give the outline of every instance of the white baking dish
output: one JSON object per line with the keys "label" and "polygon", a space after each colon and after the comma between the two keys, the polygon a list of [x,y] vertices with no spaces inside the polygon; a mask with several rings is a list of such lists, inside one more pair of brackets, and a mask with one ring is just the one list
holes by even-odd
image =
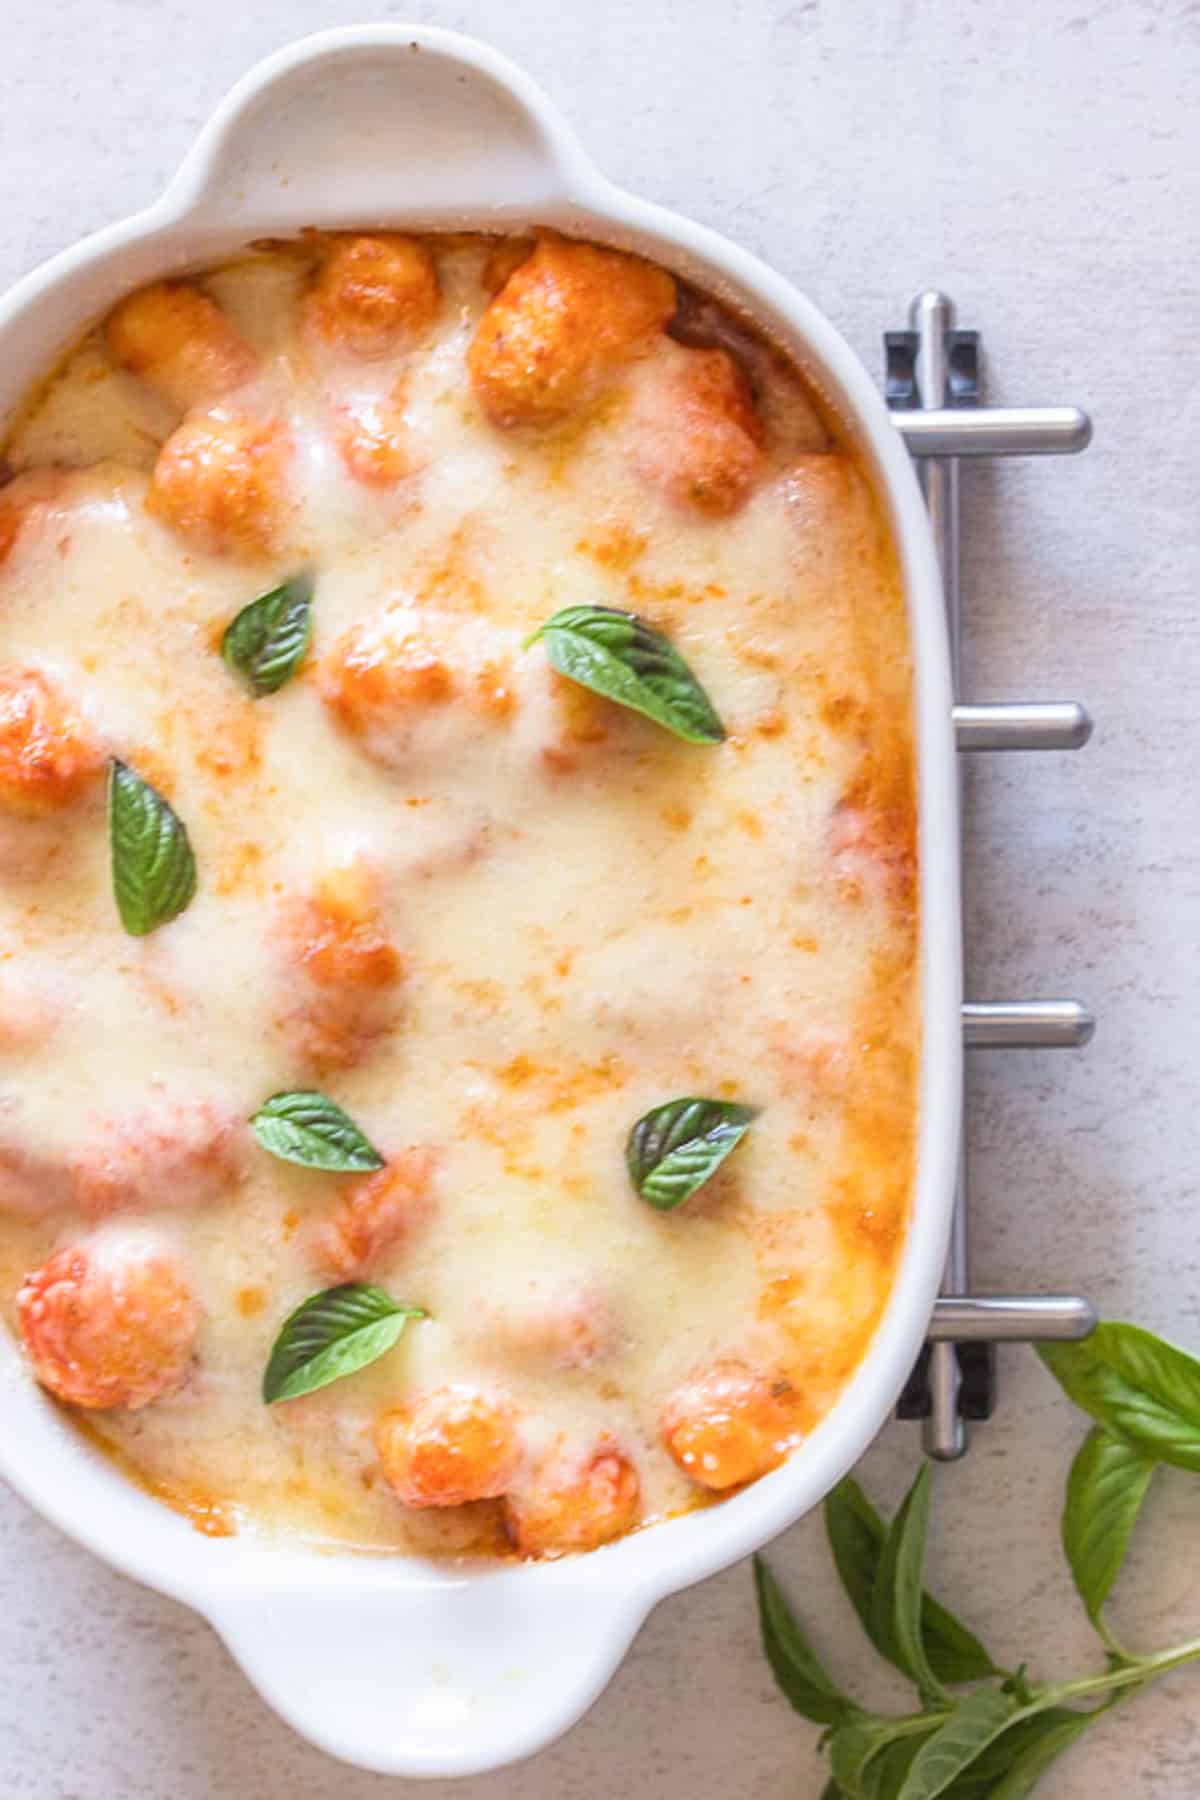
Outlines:
{"label": "white baking dish", "polygon": [[146,213],[102,231],[22,280],[0,305],[0,417],[75,335],[123,293],[155,276],[221,257],[255,237],[291,234],[308,225],[516,228],[535,221],[642,251],[754,314],[797,358],[853,428],[883,494],[903,564],[915,657],[920,796],[923,1039],[919,1163],[912,1223],[893,1295],[871,1347],[838,1404],[786,1466],[724,1503],[562,1563],[478,1570],[266,1546],[248,1537],[211,1541],[125,1480],[85,1444],[31,1381],[7,1338],[0,1346],[5,1398],[0,1471],[41,1512],[109,1562],[209,1617],[260,1692],[294,1727],[333,1754],[372,1769],[412,1776],[459,1775],[489,1769],[537,1750],[572,1723],[601,1691],[654,1602],[748,1554],[812,1507],[859,1456],[887,1416],[923,1337],[945,1252],[960,1120],[960,973],[956,798],[948,653],[934,547],[908,456],[869,377],[828,322],[778,275],[715,234],[611,186],[589,162],[557,114],[525,76],[482,44],[426,27],[369,26],[312,36],[264,62],[237,86],[212,118],[163,199]]}

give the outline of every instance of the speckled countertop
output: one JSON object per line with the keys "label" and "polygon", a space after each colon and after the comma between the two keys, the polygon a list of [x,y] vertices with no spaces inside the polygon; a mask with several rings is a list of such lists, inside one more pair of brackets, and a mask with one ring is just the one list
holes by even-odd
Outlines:
{"label": "speckled countertop", "polygon": [[[1200,10],[1194,0],[614,0],[597,10],[550,0],[390,0],[374,7],[334,0],[0,0],[0,285],[74,239],[154,198],[220,93],[255,59],[302,32],[371,15],[434,22],[490,38],[544,83],[611,176],[737,237],[805,288],[877,371],[881,328],[898,324],[915,289],[941,283],[985,336],[992,399],[1081,402],[1093,410],[1097,440],[1084,459],[973,469],[964,477],[969,688],[973,697],[1085,697],[1099,723],[1082,755],[981,760],[970,771],[969,917],[975,997],[1079,992],[1099,1013],[1097,1041],[1083,1056],[1010,1054],[971,1068],[975,1270],[982,1285],[1082,1286],[1102,1308],[1200,1343],[1200,1273],[1193,1219],[1200,1141],[1194,1074],[1200,1045],[1200,749],[1198,257],[1200,250]],[[254,1696],[206,1624],[104,1568],[0,1492],[0,1731],[6,1800],[371,1800],[400,1785],[341,1768],[293,1737]],[[661,1606],[592,1714],[556,1747],[510,1772],[446,1786],[447,1800],[584,1800],[616,1790],[643,1800],[816,1800],[823,1780],[810,1731],[776,1698],[756,1646],[748,1572],[739,1567]],[[1083,1671],[1098,1659],[1075,1612],[1055,1541],[1061,1483],[1080,1428],[1028,1351],[1003,1353],[1001,1410],[963,1464],[937,1473],[935,1583],[1009,1662],[1027,1654],[1038,1673]],[[1200,1675],[1183,1673],[1095,1730],[1045,1784],[1056,1800],[1194,1800],[1200,1747]],[[1176,1475],[1159,1483],[1116,1608],[1131,1637],[1148,1646],[1200,1631],[1200,1482]],[[890,1697],[830,1582],[818,1525],[789,1531],[772,1555],[833,1660],[882,1704]],[[889,1504],[915,1469],[915,1428],[891,1425],[866,1460],[866,1481]]]}

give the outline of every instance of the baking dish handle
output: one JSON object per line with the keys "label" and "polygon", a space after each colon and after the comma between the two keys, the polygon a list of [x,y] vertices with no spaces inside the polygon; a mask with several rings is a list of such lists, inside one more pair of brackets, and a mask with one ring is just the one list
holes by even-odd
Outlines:
{"label": "baking dish handle", "polygon": [[409,1776],[461,1776],[493,1769],[538,1750],[574,1723],[606,1685],[642,1621],[647,1603],[605,1577],[603,1551],[582,1560],[456,1577],[433,1572],[426,1580],[393,1581],[386,1566],[363,1560],[351,1580],[286,1583],[265,1592],[258,1581],[209,1599],[207,1614],[258,1691],[291,1726],[329,1753],[378,1772]]}
{"label": "baking dish handle", "polygon": [[498,224],[553,213],[597,177],[565,123],[531,80],[486,45],[454,33],[428,28],[379,25],[328,31],[299,41],[258,65],[226,97],[186,158],[162,205],[169,214],[199,224],[266,235],[322,225],[384,222],[401,211],[408,222],[445,225],[457,212],[477,225],[480,212],[494,214]]}

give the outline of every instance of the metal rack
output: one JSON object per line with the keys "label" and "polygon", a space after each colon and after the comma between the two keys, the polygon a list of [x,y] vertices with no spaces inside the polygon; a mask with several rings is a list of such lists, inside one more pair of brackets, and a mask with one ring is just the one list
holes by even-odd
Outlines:
{"label": "metal rack", "polygon": [[[944,587],[956,699],[960,690],[960,593],[959,458],[1078,453],[1090,442],[1091,424],[1085,412],[1073,407],[992,409],[981,405],[978,333],[956,329],[954,303],[941,292],[929,289],[911,302],[908,330],[884,333],[887,401],[918,470],[936,541]],[[899,1402],[900,1417],[924,1419],[925,1450],[938,1460],[955,1460],[967,1450],[967,1421],[990,1417],[995,1401],[995,1346],[998,1342],[1080,1338],[1092,1330],[1097,1316],[1085,1297],[1068,1295],[978,1295],[970,1292],[966,1134],[964,1130],[949,1253],[927,1343]],[[954,705],[957,746],[960,752],[1078,749],[1087,742],[1092,724],[1086,708],[1075,702]],[[1093,1017],[1077,1000],[970,1003],[963,1006],[964,1045],[969,1049],[1074,1048],[1086,1044],[1093,1033]]]}

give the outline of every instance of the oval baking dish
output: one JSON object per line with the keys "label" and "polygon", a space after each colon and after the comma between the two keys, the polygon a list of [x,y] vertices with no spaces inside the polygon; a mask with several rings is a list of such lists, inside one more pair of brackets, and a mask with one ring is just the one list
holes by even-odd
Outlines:
{"label": "oval baking dish", "polygon": [[903,571],[915,672],[921,912],[921,1067],[917,1173],[906,1246],[886,1311],[863,1360],[833,1408],[786,1464],[718,1507],[701,1509],[586,1555],[538,1565],[462,1567],[206,1537],[133,1486],[81,1438],[29,1378],[7,1336],[0,1345],[8,1399],[0,1472],[42,1513],[113,1565],[205,1614],[271,1706],[326,1751],[374,1771],[413,1776],[462,1775],[494,1768],[538,1749],[571,1724],[601,1691],[655,1601],[749,1553],[815,1505],[862,1452],[893,1406],[926,1328],[945,1253],[958,1143],[961,1069],[956,800],[948,654],[937,567],[923,502],[906,453],[869,378],[827,321],[780,277],[718,236],[610,186],[591,166],[558,116],[526,78],[485,46],[435,29],[373,26],[321,34],[280,52],[244,78],[215,113],[162,201],[145,213],[101,232],[26,278],[0,303],[0,421],[88,323],[139,284],[228,256],[252,240],[349,225],[510,232],[535,224],[644,254],[750,316],[790,354],[850,430],[884,505]]}

